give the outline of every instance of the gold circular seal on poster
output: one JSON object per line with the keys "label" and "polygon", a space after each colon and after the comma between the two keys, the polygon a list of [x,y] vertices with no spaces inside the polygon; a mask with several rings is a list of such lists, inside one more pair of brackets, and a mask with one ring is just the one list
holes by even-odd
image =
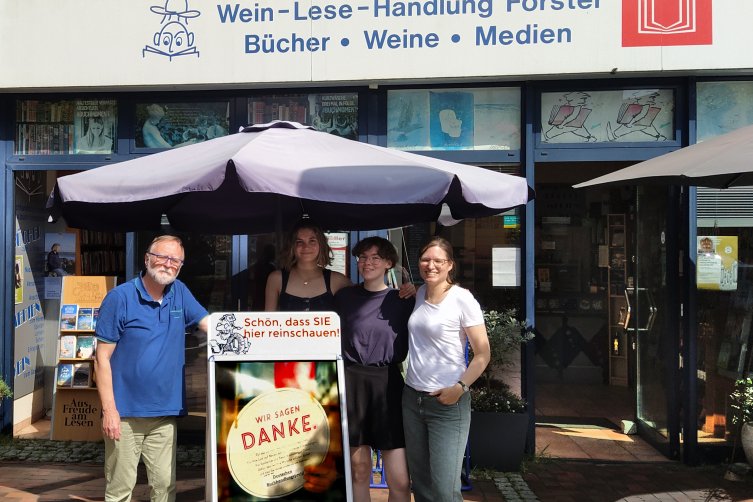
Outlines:
{"label": "gold circular seal on poster", "polygon": [[293,388],[281,388],[261,394],[246,404],[240,412],[227,437],[227,462],[232,477],[241,488],[252,495],[264,498],[279,498],[294,492],[304,485],[303,466],[321,464],[329,449],[330,431],[326,413],[320,403],[308,392]]}

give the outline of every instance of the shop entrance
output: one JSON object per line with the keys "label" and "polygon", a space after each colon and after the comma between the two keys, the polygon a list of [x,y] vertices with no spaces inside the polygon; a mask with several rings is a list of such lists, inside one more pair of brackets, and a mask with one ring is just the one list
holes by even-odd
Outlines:
{"label": "shop entrance", "polygon": [[[628,448],[607,448],[597,441],[586,444],[575,440],[581,438],[634,442],[636,437],[622,434],[624,428],[636,421],[636,345],[628,329],[630,296],[625,293],[635,289],[636,191],[635,187],[599,187],[575,190],[572,185],[625,166],[613,163],[604,165],[578,164],[545,164],[536,168],[535,275],[536,363],[535,367],[537,439],[537,449],[549,441],[553,449],[572,440],[571,451],[548,451],[552,455],[597,459],[624,460],[629,458]],[[664,457],[645,444],[646,450],[658,460]]]}
{"label": "shop entrance", "polygon": [[674,226],[679,219],[672,211],[677,207],[673,189],[666,187],[638,186],[636,201],[636,221],[640,222],[636,229],[635,248],[636,264],[635,285],[627,289],[631,315],[627,325],[629,337],[635,349],[635,375],[636,417],[640,434],[670,458],[679,459],[679,399],[680,393],[678,356],[680,335],[678,284],[679,271],[670,269],[677,267],[678,260],[669,258],[679,256],[677,230]]}

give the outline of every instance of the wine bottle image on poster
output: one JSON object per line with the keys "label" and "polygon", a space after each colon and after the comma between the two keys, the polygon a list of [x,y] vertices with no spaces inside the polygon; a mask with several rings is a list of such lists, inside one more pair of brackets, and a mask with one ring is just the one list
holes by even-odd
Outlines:
{"label": "wine bottle image on poster", "polygon": [[259,361],[247,362],[225,361],[216,363],[216,379],[217,393],[216,410],[218,421],[216,436],[217,446],[218,500],[239,500],[251,496],[255,500],[315,500],[315,494],[307,492],[303,485],[308,475],[328,473],[332,476],[321,476],[334,480],[327,493],[345,495],[343,448],[336,362],[330,361]]}

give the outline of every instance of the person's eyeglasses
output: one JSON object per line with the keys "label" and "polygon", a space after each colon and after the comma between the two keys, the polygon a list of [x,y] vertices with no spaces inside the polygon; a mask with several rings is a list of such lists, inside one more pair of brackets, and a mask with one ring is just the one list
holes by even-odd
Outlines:
{"label": "person's eyeglasses", "polygon": [[428,266],[433,263],[435,267],[439,267],[449,262],[449,260],[447,259],[438,259],[422,258],[419,263],[423,266]]}
{"label": "person's eyeglasses", "polygon": [[356,260],[360,263],[371,263],[375,265],[377,265],[381,263],[384,259],[381,257],[377,255],[373,256],[358,256]]}
{"label": "person's eyeglasses", "polygon": [[164,263],[168,263],[173,266],[180,267],[184,264],[184,260],[177,258],[150,252],[147,252],[147,254],[153,257],[155,263],[160,264]]}

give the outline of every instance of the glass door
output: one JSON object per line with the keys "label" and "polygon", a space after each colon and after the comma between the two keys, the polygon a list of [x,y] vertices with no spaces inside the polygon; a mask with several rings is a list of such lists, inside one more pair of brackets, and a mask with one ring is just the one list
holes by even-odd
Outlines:
{"label": "glass door", "polygon": [[657,448],[670,458],[679,458],[679,414],[678,409],[679,383],[679,334],[678,265],[676,199],[673,195],[675,189],[666,187],[638,187],[636,206],[636,277],[633,285],[628,281],[626,296],[630,305],[631,319],[628,326],[635,355],[636,401],[636,415],[640,434]]}

